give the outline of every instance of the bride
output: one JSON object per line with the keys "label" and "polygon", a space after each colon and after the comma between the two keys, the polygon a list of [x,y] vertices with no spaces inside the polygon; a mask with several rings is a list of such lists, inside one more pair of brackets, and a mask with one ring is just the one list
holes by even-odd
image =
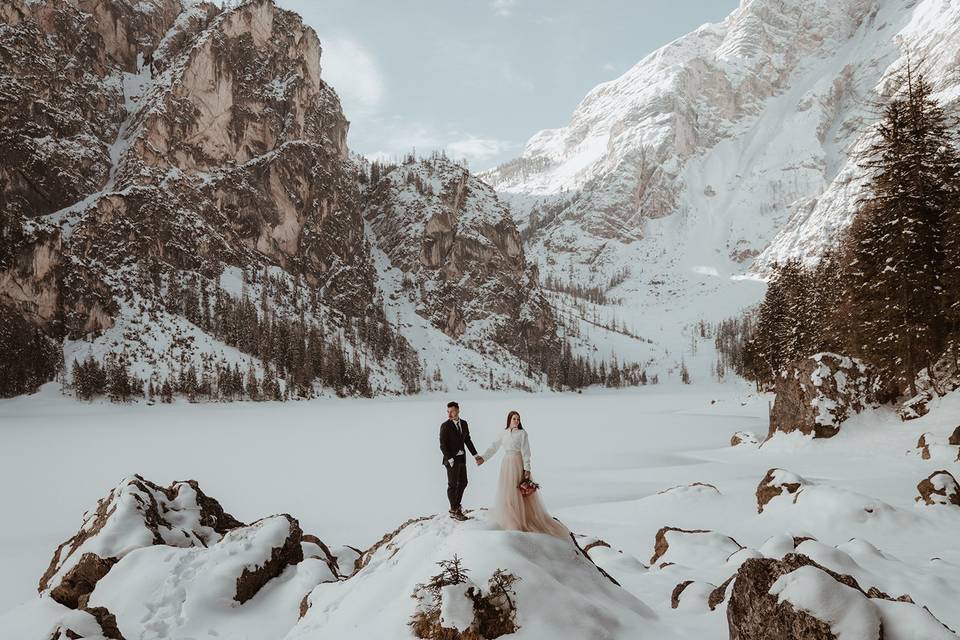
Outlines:
{"label": "bride", "polygon": [[496,454],[501,447],[504,451],[495,502],[491,510],[491,518],[503,529],[543,533],[564,539],[569,538],[570,532],[565,526],[550,516],[537,492],[524,496],[519,489],[521,481],[530,479],[530,448],[528,436],[521,423],[520,414],[516,411],[510,411],[507,416],[507,425],[501,437],[490,446],[479,458],[478,463],[481,464]]}

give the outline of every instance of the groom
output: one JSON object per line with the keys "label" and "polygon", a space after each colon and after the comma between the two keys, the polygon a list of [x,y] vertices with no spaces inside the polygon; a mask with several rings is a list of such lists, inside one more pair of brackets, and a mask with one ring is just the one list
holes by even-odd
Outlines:
{"label": "groom", "polygon": [[459,413],[459,405],[455,402],[449,402],[447,406],[448,420],[441,425],[439,434],[440,448],[443,455],[443,463],[446,469],[448,481],[447,494],[450,506],[450,516],[457,520],[463,521],[468,519],[462,510],[461,500],[468,481],[467,476],[465,447],[470,451],[479,465],[482,461],[471,439],[467,422],[461,419]]}

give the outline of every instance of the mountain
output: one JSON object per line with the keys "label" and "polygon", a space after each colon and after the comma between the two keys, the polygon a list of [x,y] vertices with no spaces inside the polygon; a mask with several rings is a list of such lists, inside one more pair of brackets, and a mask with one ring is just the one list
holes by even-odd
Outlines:
{"label": "mountain", "polygon": [[[561,348],[554,311],[538,284],[538,271],[526,260],[522,239],[507,207],[498,199],[492,188],[461,166],[440,155],[418,161],[411,158],[399,166],[373,164],[365,211],[374,245],[380,254],[377,263],[387,307],[406,325],[428,324],[444,333],[443,338],[435,335],[412,341],[424,346],[422,361],[443,366],[442,379],[454,380],[458,373],[474,370],[474,379],[484,381],[482,366],[489,367],[489,384],[500,387],[524,383],[534,370],[539,370],[558,357]],[[441,354],[449,344],[460,344],[487,355],[493,362],[481,364],[458,356],[453,360]],[[527,372],[517,365],[527,363]]]}
{"label": "mountain", "polygon": [[[322,387],[345,393],[410,392],[429,385],[475,386],[495,380],[539,388],[546,360],[560,349],[553,315],[525,258],[516,227],[493,192],[466,171],[442,159],[416,165],[437,194],[412,193],[397,182],[410,168],[396,169],[371,184],[370,167],[346,148],[348,123],[334,89],[322,78],[321,43],[296,13],[278,9],[270,0],[249,0],[224,9],[213,3],[173,0],[56,3],[15,0],[4,5],[0,49],[3,62],[0,139],[9,153],[0,154],[0,205],[5,213],[0,236],[0,336],[11,372],[2,390],[7,395],[32,389],[64,368],[75,374],[78,395],[136,396],[144,382],[147,395],[233,398],[309,396]],[[415,275],[420,292],[411,307],[395,308],[405,282],[387,272],[392,267]],[[388,230],[394,218],[404,220],[403,236]]]}
{"label": "mountain", "polygon": [[763,278],[772,264],[794,256],[812,261],[836,240],[854,212],[865,174],[855,160],[878,116],[878,107],[895,89],[894,77],[911,60],[927,73],[944,104],[954,105],[959,89],[951,69],[960,46],[960,15],[956,6],[936,0],[902,1],[744,0],[722,23],[705,25],[650,54],[617,79],[598,85],[580,102],[567,125],[535,134],[520,157],[482,175],[510,204],[528,244],[528,252],[544,276],[602,289],[620,305],[608,305],[598,313],[622,316],[641,333],[671,352],[672,361],[690,340],[675,329],[724,318],[755,302],[763,288],[743,279]]}

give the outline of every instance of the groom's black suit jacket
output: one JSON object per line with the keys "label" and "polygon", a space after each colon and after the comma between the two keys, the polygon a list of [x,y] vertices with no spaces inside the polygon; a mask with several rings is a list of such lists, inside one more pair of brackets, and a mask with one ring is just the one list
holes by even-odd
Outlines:
{"label": "groom's black suit jacket", "polygon": [[460,418],[461,434],[452,420],[447,420],[441,425],[439,434],[440,446],[443,456],[443,465],[448,467],[447,460],[458,457],[458,452],[466,448],[476,457],[477,451],[471,439],[467,422]]}

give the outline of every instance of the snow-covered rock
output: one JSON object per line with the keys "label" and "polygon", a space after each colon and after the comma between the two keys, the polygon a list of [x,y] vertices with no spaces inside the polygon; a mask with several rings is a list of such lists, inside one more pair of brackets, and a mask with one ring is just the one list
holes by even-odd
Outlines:
{"label": "snow-covered rock", "polygon": [[72,608],[82,606],[81,601],[123,556],[138,548],[154,545],[185,547],[198,546],[205,547],[216,543],[225,533],[243,525],[221,507],[216,500],[205,495],[195,481],[176,482],[165,489],[139,476],[134,476],[124,480],[105,497],[99,501],[96,510],[85,514],[83,524],[77,533],[58,547],[46,571],[40,580],[39,589],[41,593],[49,593],[54,600]]}
{"label": "snow-covered rock", "polygon": [[863,410],[871,398],[871,380],[866,365],[856,359],[829,353],[819,353],[787,367],[776,380],[776,397],[770,417],[768,439],[778,433],[789,433],[795,431],[817,438],[830,438],[838,432],[842,423],[850,416]]}
{"label": "snow-covered rock", "polygon": [[162,487],[135,475],[124,480],[86,514],[79,532],[58,547],[40,583],[40,597],[0,617],[0,637],[35,638],[61,637],[125,638],[197,637],[212,634],[270,640],[281,638],[298,621],[302,599],[318,584],[350,577],[360,554],[348,548],[330,548],[317,537],[303,534],[297,520],[286,514],[267,517],[246,526],[234,518],[192,480]]}
{"label": "snow-covered rock", "polygon": [[865,592],[852,576],[836,572],[799,553],[790,553],[781,560],[767,559],[748,560],[740,568],[735,578],[727,610],[728,627],[731,640],[842,640],[847,639],[880,640],[917,638],[944,639],[956,637],[927,610],[912,603],[908,598],[895,601],[876,590]]}
{"label": "snow-covered rock", "polygon": [[960,506],[960,486],[952,474],[945,470],[939,470],[932,473],[929,477],[922,480],[917,486],[919,494],[915,499],[918,503],[926,505],[947,505]]}
{"label": "snow-covered rock", "polygon": [[119,628],[129,637],[199,637],[215,634],[227,637],[280,638],[298,621],[301,598],[320,582],[338,580],[323,559],[303,559],[299,525],[289,515],[270,517],[231,531],[218,542],[207,547],[186,547],[153,546],[139,549],[126,555],[97,586],[90,598],[90,605],[105,607],[116,615]]}
{"label": "snow-covered rock", "polygon": [[804,485],[808,484],[806,480],[798,475],[783,469],[774,468],[769,470],[759,484],[756,491],[757,507],[757,512],[762,513],[766,505],[774,498],[783,494],[794,495],[794,500],[798,492]]}
{"label": "snow-covered rock", "polygon": [[730,442],[730,446],[738,446],[742,445],[753,446],[759,446],[760,442],[758,436],[752,432],[742,431],[736,431],[731,437]]}
{"label": "snow-covered rock", "polygon": [[532,637],[673,638],[673,634],[660,623],[645,604],[607,579],[572,543],[544,535],[496,530],[482,512],[473,512],[472,519],[462,524],[442,516],[413,520],[391,533],[364,555],[362,568],[347,581],[319,585],[310,595],[311,609],[287,636],[288,640],[356,636],[376,638],[407,637],[407,625],[417,603],[407,596],[439,570],[435,563],[458,556],[472,584],[484,586],[498,568],[520,578],[514,585],[517,624],[522,635]]}
{"label": "snow-covered rock", "polygon": [[725,534],[704,530],[687,530],[671,527],[663,527],[656,534],[653,553],[649,564],[676,564],[688,566],[722,565],[732,555],[744,547]]}

